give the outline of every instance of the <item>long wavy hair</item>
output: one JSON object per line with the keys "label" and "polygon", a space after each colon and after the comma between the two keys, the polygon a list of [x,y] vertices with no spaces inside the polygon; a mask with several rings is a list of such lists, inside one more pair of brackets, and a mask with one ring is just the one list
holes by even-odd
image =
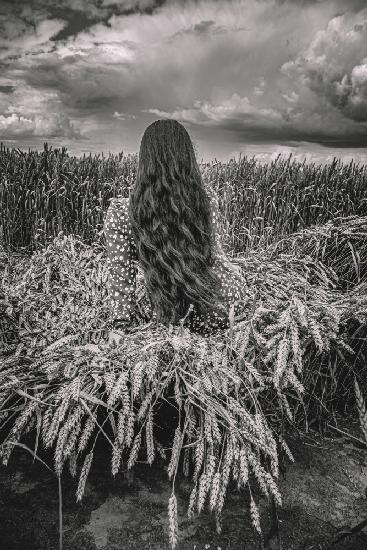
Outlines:
{"label": "long wavy hair", "polygon": [[[184,126],[174,120],[156,120],[145,130],[140,147],[136,181],[130,193],[129,210],[133,237],[135,242],[140,263],[144,273],[145,285],[158,321],[166,324],[171,323],[175,324],[185,316],[185,325],[191,325],[190,320],[194,311],[201,315],[216,311],[222,316],[226,308],[220,296],[221,283],[214,269],[213,238],[213,230],[209,198],[205,190],[191,139]],[[191,313],[189,307],[191,303],[193,307]]]}

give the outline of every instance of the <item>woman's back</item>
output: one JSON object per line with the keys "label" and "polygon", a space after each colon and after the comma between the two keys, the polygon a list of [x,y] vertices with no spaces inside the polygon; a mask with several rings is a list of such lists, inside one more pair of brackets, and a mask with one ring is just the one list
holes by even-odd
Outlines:
{"label": "woman's back", "polygon": [[[104,227],[107,246],[107,262],[109,273],[109,295],[111,303],[111,315],[114,325],[125,326],[130,324],[133,320],[136,301],[136,278],[140,265],[136,247],[132,232],[131,221],[129,215],[129,198],[124,198],[112,199],[106,215]],[[237,267],[233,265],[222,250],[219,225],[219,207],[217,195],[210,184],[203,182],[210,204],[214,237],[214,262],[213,269],[219,277],[221,298],[227,306],[227,312],[213,309],[204,315],[199,313],[194,307],[192,313],[188,315],[184,324],[193,330],[205,334],[209,334],[218,329],[228,328],[228,316],[230,305],[235,304],[234,315],[241,314],[248,300],[247,287],[244,273]],[[152,306],[150,307],[150,315],[155,316]]]}

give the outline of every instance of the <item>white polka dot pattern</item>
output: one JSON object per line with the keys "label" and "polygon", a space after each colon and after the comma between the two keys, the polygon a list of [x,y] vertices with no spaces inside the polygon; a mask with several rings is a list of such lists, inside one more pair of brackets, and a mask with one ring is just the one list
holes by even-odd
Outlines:
{"label": "white polka dot pattern", "polygon": [[[112,321],[118,322],[118,326],[127,326],[131,323],[133,316],[138,260],[136,248],[133,238],[128,213],[128,198],[118,198],[112,199],[105,218],[104,227],[107,249],[108,285],[108,292],[110,303]],[[222,249],[219,227],[219,203],[217,194],[207,182],[205,188],[209,197],[211,206],[215,245],[215,268],[220,278],[222,292],[228,304],[228,312],[231,303],[235,303],[235,315],[241,314],[242,306],[247,302],[247,294],[246,283],[244,275],[238,267],[233,265]],[[194,311],[192,317],[193,329],[208,334],[218,328],[226,328],[228,324],[228,315],[224,316],[213,311],[204,318]]]}
{"label": "white polka dot pattern", "polygon": [[136,287],[137,257],[137,253],[136,248],[128,218],[128,198],[117,198],[111,200],[104,222],[104,232],[106,240],[107,250],[108,285],[108,293],[110,301],[111,315],[112,320],[118,320],[123,324],[129,325],[132,319],[132,315],[134,306],[134,296]]}

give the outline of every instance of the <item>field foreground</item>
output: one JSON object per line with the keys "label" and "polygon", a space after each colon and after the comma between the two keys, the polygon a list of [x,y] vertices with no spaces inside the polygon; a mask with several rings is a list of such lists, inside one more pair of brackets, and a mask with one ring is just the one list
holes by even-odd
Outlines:
{"label": "field foreground", "polygon": [[[230,328],[207,338],[190,332],[182,321],[179,326],[158,326],[149,319],[142,274],[138,271],[134,325],[117,347],[107,343],[110,308],[107,293],[106,253],[100,228],[109,198],[126,192],[134,178],[136,159],[71,159],[63,150],[24,155],[0,149],[0,158],[6,177],[0,181],[0,203],[6,215],[0,229],[0,395],[0,456],[4,466],[2,512],[7,525],[0,537],[3,549],[57,548],[58,479],[63,487],[64,549],[105,548],[201,548],[252,548],[268,531],[267,511],[270,501],[278,505],[285,548],[323,549],[341,522],[354,524],[363,516],[365,473],[360,473],[361,454],[338,441],[325,440],[317,449],[308,439],[311,430],[336,429],[339,416],[359,417],[358,441],[367,440],[366,388],[367,384],[367,226],[366,168],[335,163],[321,170],[289,162],[276,163],[264,169],[249,161],[209,166],[203,173],[219,192],[224,249],[245,275],[247,296],[243,316],[235,319],[233,307],[229,311]],[[282,476],[284,461],[292,461],[285,481]],[[303,434],[303,445],[291,438],[297,430]],[[35,465],[30,469],[27,451],[35,456]],[[363,539],[355,538],[355,549]]]}
{"label": "field foreground", "polygon": [[[330,421],[339,409],[350,409],[354,401],[353,379],[357,384],[362,426],[366,436],[367,416],[364,408],[367,296],[363,275],[348,292],[338,288],[338,272],[349,279],[351,270],[335,258],[334,269],[309,255],[293,256],[271,250],[234,258],[245,271],[249,290],[244,319],[232,319],[230,328],[208,338],[191,333],[183,326],[162,327],[144,319],[144,293],[139,282],[137,324],[116,347],[106,343],[108,313],[104,257],[98,245],[88,246],[73,237],[59,237],[48,247],[29,256],[3,255],[2,306],[1,421],[1,455],[4,466],[25,446],[38,458],[52,452],[50,466],[62,482],[69,474],[79,480],[69,499],[89,501],[87,480],[99,487],[99,477],[92,468],[99,463],[98,448],[104,449],[101,470],[116,477],[126,469],[132,473],[141,462],[151,466],[160,481],[159,503],[166,499],[165,510],[169,520],[167,544],[177,547],[183,532],[194,533],[197,514],[213,512],[207,540],[228,540],[222,538],[234,524],[246,526],[231,514],[234,482],[249,518],[249,533],[236,535],[247,544],[266,534],[261,513],[264,507],[261,494],[279,505],[305,490],[305,499],[311,507],[313,496],[308,491],[302,461],[294,468],[294,484],[282,494],[281,462],[286,458],[294,460],[287,436],[293,426],[308,432],[310,422]],[[91,516],[90,536],[107,517],[120,518],[119,481],[107,483],[114,495],[106,501],[93,501],[100,510]],[[365,246],[365,221],[362,217],[336,228],[339,247],[356,226],[354,247]],[[135,515],[135,495],[140,481],[134,481],[129,511],[123,513],[127,526]],[[316,483],[322,492],[328,483],[316,471]],[[183,473],[187,481],[186,494],[178,481]],[[162,542],[153,547],[146,532],[146,548],[162,548]],[[342,487],[338,497],[325,494],[323,498],[337,500],[345,491]],[[214,520],[219,539],[210,535]],[[182,506],[185,501],[187,519],[182,523]],[[333,238],[325,249],[335,249]],[[144,525],[150,524],[144,511]],[[54,479],[54,499],[58,495]],[[291,507],[299,505],[299,501],[292,501]],[[37,488],[37,500],[43,497]]]}
{"label": "field foreground", "polygon": [[[367,454],[346,438],[335,439],[310,435],[290,438],[289,443],[296,460],[294,464],[288,464],[280,478],[280,487],[283,497],[283,507],[279,510],[280,534],[283,550],[359,550],[365,549],[367,544],[367,532],[363,531],[334,543],[340,530],[355,525],[367,517]],[[87,483],[83,504],[76,504],[74,496],[76,482],[69,476],[64,476],[62,485],[63,495],[64,550],[168,550],[168,524],[166,508],[171,489],[165,473],[161,468],[138,465],[134,474],[122,471],[114,480],[107,468],[102,449],[93,467]],[[2,467],[0,473],[2,529],[0,535],[0,548],[10,550],[56,550],[58,546],[58,498],[55,478],[38,463],[32,463],[32,456],[20,451],[14,455],[7,468]],[[224,528],[220,535],[216,534],[213,520],[207,512],[189,521],[185,512],[188,484],[181,478],[178,485],[179,539],[178,550],[257,550],[259,546],[246,511],[246,503],[236,490],[232,490],[228,499],[224,516]],[[264,532],[268,533],[270,524],[269,506],[265,499],[260,499],[259,506]],[[269,548],[276,548],[276,539],[270,539]],[[355,431],[355,426],[349,426],[347,431]]]}

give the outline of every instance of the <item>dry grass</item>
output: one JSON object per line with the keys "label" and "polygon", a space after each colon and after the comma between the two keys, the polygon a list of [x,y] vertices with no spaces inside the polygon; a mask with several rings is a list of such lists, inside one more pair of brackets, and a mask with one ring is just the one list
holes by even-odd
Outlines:
{"label": "dry grass", "polygon": [[329,267],[329,273],[334,273],[336,285],[346,291],[367,278],[367,216],[360,217],[355,216],[339,218],[328,221],[325,225],[306,228],[299,232],[286,236],[268,247],[267,253],[274,257],[284,253],[291,257],[302,258],[310,257],[314,260],[320,261],[322,265]]}

